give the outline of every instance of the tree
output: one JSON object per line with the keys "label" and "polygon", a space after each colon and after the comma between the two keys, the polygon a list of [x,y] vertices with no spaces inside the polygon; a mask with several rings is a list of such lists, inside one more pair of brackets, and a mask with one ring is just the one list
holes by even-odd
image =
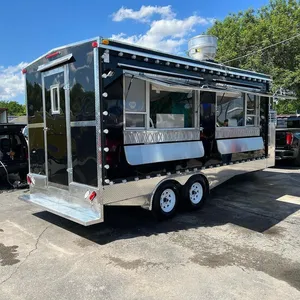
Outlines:
{"label": "tree", "polygon": [[[218,36],[218,43],[217,60],[228,65],[235,67],[243,68],[269,74],[273,77],[272,90],[274,94],[280,87],[294,92],[297,96],[298,100],[280,100],[276,108],[279,113],[291,113],[300,110],[300,22],[300,0],[270,0],[269,4],[257,10],[249,9],[243,12],[228,15],[223,21],[217,21],[206,33]],[[289,38],[291,39],[283,43],[271,46]],[[266,47],[270,47],[262,51],[259,50]]]}
{"label": "tree", "polygon": [[19,104],[18,102],[14,101],[0,101],[0,107],[2,108],[6,108],[8,109],[8,113],[9,115],[18,116],[26,115],[26,109],[25,105]]}

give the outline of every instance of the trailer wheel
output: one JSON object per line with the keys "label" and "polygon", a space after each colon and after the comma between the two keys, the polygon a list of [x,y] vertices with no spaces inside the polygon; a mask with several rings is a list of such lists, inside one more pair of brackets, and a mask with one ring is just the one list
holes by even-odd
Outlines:
{"label": "trailer wheel", "polygon": [[182,194],[184,202],[184,205],[189,209],[200,209],[204,204],[206,200],[208,193],[208,185],[205,180],[202,176],[193,176],[187,181],[182,190]]}
{"label": "trailer wheel", "polygon": [[178,184],[177,182],[170,181],[168,182],[162,183],[157,189],[154,194],[152,202],[152,211],[154,216],[159,220],[164,220],[173,217],[176,212],[177,207],[179,199]]}

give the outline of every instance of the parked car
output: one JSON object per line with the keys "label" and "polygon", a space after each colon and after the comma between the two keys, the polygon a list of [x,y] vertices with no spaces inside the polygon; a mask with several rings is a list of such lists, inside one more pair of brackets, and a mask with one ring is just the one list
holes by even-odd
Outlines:
{"label": "parked car", "polygon": [[5,179],[8,174],[18,173],[21,180],[26,180],[26,176],[28,172],[28,149],[26,140],[21,130],[27,125],[19,124],[6,124],[0,124],[0,179]]}
{"label": "parked car", "polygon": [[276,142],[276,160],[290,160],[294,161],[295,165],[300,166],[300,115],[277,115]]}

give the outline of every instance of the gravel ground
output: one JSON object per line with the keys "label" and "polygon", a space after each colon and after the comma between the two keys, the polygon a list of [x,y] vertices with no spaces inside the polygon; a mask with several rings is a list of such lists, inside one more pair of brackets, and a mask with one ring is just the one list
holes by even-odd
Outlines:
{"label": "gravel ground", "polygon": [[224,184],[214,190],[208,203],[201,211],[180,214],[168,222],[156,223],[148,211],[132,207],[105,207],[105,222],[91,227],[84,227],[39,209],[17,199],[25,190],[13,190],[0,194],[0,299],[73,299],[252,299],[300,299],[300,169],[274,168],[264,171],[239,177]]}

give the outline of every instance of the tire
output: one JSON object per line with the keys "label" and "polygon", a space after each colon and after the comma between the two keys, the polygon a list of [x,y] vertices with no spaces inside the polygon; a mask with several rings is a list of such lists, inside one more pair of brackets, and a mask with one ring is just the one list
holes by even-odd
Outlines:
{"label": "tire", "polygon": [[183,187],[182,192],[183,203],[186,208],[190,210],[194,210],[202,208],[206,201],[208,194],[209,188],[207,183],[203,177],[201,176],[192,176],[186,183]]}
{"label": "tire", "polygon": [[157,189],[154,194],[152,202],[152,212],[155,218],[161,221],[164,220],[168,219],[174,216],[176,212],[179,200],[178,182],[169,181],[161,184]]}

